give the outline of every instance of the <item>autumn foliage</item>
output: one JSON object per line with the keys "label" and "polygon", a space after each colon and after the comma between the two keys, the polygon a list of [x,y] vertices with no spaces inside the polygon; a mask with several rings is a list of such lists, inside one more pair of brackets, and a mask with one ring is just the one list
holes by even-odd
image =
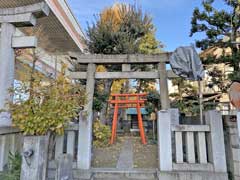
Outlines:
{"label": "autumn foliage", "polygon": [[64,72],[65,66],[61,72],[56,79],[50,79],[46,80],[38,73],[34,73],[32,82],[30,82],[31,85],[29,86],[29,82],[24,82],[18,85],[13,89],[11,90],[15,97],[14,103],[9,103],[9,108],[13,119],[14,125],[22,130],[25,135],[46,135],[49,131],[58,134],[63,134],[64,129],[74,117],[77,117],[79,110],[80,106],[84,104],[85,99],[84,92],[80,87],[74,84],[68,79],[65,77]]}

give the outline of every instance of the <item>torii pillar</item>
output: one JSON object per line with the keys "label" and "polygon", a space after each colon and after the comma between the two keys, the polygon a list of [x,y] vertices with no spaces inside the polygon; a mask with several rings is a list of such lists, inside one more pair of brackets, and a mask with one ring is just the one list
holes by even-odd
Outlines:
{"label": "torii pillar", "polygon": [[45,2],[35,4],[21,7],[0,9],[0,23],[1,27],[0,46],[0,109],[5,111],[0,113],[0,127],[8,126],[12,126],[12,121],[9,113],[7,109],[6,103],[12,101],[13,99],[12,95],[9,93],[9,89],[13,87],[15,71],[15,58],[14,49],[25,48],[33,48],[37,46],[37,41],[36,37],[32,36],[15,36],[15,32],[17,27],[22,27],[35,26],[37,18],[49,15],[50,9]]}

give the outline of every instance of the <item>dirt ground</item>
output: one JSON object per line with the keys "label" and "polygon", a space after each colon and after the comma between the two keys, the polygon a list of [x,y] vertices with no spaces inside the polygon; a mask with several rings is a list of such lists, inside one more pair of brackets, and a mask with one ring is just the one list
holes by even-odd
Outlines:
{"label": "dirt ground", "polygon": [[115,168],[117,163],[118,159],[121,149],[123,143],[122,138],[118,138],[116,143],[107,147],[103,148],[99,148],[93,147],[93,151],[92,166],[96,168],[100,168],[98,167],[105,168]]}
{"label": "dirt ground", "polygon": [[133,140],[134,159],[134,168],[157,168],[158,166],[158,159],[157,161],[158,155],[157,148],[157,144],[154,144],[149,141],[147,145],[142,145],[139,137],[134,137]]}
{"label": "dirt ground", "polygon": [[130,138],[132,139],[133,147],[133,156],[134,168],[157,168],[157,161],[158,163],[157,156],[157,145],[149,141],[147,145],[145,145],[141,144],[141,142],[140,137],[136,136],[128,135],[124,135],[126,136],[118,136],[117,142],[115,144],[108,147],[102,148],[93,148],[93,156],[92,163],[93,167],[97,168],[101,167],[102,168],[116,168],[117,163],[122,147],[124,144],[125,140]]}

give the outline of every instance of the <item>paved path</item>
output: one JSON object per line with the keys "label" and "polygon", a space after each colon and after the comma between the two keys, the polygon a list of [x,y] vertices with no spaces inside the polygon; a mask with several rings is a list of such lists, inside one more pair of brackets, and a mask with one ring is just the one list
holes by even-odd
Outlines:
{"label": "paved path", "polygon": [[117,169],[129,169],[133,168],[133,146],[132,141],[131,139],[127,139],[124,144],[120,153],[120,154],[117,164]]}

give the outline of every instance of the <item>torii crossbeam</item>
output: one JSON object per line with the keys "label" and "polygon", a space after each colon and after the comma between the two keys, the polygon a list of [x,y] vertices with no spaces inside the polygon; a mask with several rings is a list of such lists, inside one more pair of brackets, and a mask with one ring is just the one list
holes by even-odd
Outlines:
{"label": "torii crossbeam", "polygon": [[117,124],[118,116],[118,112],[119,108],[135,108],[137,109],[138,121],[138,125],[139,127],[142,144],[146,144],[146,140],[144,130],[141,112],[141,108],[144,107],[144,104],[146,100],[146,93],[141,93],[143,94],[113,94],[112,93],[110,101],[108,102],[114,106],[114,112],[112,124],[112,133],[111,137],[110,144],[113,144],[116,138]]}

